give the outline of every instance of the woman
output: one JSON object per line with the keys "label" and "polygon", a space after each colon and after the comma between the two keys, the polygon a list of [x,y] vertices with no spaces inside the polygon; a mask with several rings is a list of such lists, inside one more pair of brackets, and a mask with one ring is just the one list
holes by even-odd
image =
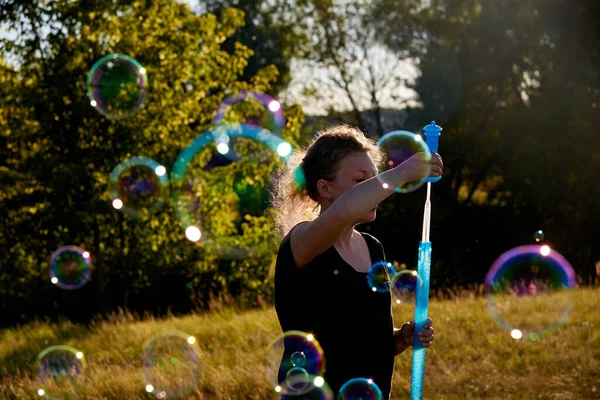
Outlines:
{"label": "woman", "polygon": [[[394,365],[394,357],[413,344],[414,320],[398,329],[393,328],[390,292],[373,292],[367,283],[367,272],[374,263],[385,260],[383,246],[374,236],[354,230],[358,224],[370,222],[375,219],[378,204],[395,192],[382,186],[382,181],[388,183],[391,188],[429,176],[436,177],[442,174],[443,164],[439,154],[433,154],[429,161],[420,152],[400,165],[375,177],[382,155],[375,142],[356,129],[343,125],[320,131],[305,151],[295,153],[287,170],[278,177],[274,191],[273,204],[280,233],[283,238],[278,253],[275,270],[275,305],[282,331],[297,330],[313,334],[324,350],[326,366],[324,378],[336,395],[343,384],[353,378],[370,378],[377,384],[385,398],[389,398]],[[429,347],[433,340],[432,322],[428,320],[425,331],[420,334],[423,347]]]}

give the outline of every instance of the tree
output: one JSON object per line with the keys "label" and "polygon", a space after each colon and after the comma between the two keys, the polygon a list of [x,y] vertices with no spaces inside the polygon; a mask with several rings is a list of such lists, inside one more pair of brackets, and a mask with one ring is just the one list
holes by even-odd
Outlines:
{"label": "tree", "polygon": [[345,121],[366,129],[367,124],[362,115],[363,111],[371,112],[376,131],[370,133],[376,136],[384,135],[382,116],[382,108],[402,109],[414,102],[414,94],[408,88],[415,74],[411,58],[415,55],[411,40],[407,40],[408,44],[403,52],[391,52],[386,45],[379,39],[376,25],[371,18],[371,1],[319,1],[311,2],[312,8],[304,10],[306,35],[310,40],[301,50],[295,62],[295,78],[288,92],[289,97],[317,101],[314,112],[327,112],[331,114],[343,114],[348,111],[352,120]]}
{"label": "tree", "polygon": [[222,48],[228,51],[233,50],[236,42],[243,43],[253,51],[253,56],[248,59],[248,63],[241,80],[246,80],[254,76],[259,69],[272,65],[276,67],[279,72],[278,78],[271,86],[269,93],[275,96],[287,87],[292,78],[290,74],[290,60],[297,55],[297,51],[306,40],[301,23],[304,17],[303,12],[306,6],[305,1],[281,0],[275,2],[266,0],[259,1],[249,0],[210,0],[200,2],[193,8],[200,13],[209,12],[219,16],[231,6],[244,12],[245,16],[245,24],[224,42]]}
{"label": "tree", "polygon": [[[428,5],[414,11],[412,17],[427,46],[420,59],[421,74],[415,87],[423,106],[411,111],[407,123],[409,129],[416,130],[432,120],[442,121],[444,130],[441,147],[446,167],[444,178],[436,188],[449,211],[477,207],[479,220],[509,213],[503,218],[493,218],[489,223],[464,225],[468,211],[453,213],[460,219],[448,218],[445,232],[453,232],[453,226],[461,224],[465,232],[480,232],[466,234],[464,240],[448,243],[451,248],[464,248],[473,236],[479,237],[478,249],[483,241],[496,241],[502,245],[488,246],[496,256],[510,246],[531,242],[531,233],[537,229],[544,229],[551,244],[568,258],[583,277],[591,276],[594,261],[599,257],[589,239],[600,218],[597,207],[589,203],[597,189],[592,171],[598,168],[597,154],[591,150],[598,141],[592,127],[599,122],[594,106],[600,104],[595,89],[599,84],[597,24],[598,2],[534,1],[525,2],[468,0],[462,1],[432,0]],[[380,0],[374,3],[374,20],[379,22],[379,33],[388,46],[401,53],[405,48],[398,42],[394,27],[403,25],[403,14],[394,12],[396,1]],[[490,261],[480,262],[485,257],[471,254],[459,258],[448,252],[452,267],[477,263],[484,272]],[[447,61],[455,59],[460,67],[460,80]],[[455,93],[460,90],[460,102],[455,105]]]}
{"label": "tree", "polygon": [[[74,317],[87,317],[96,312],[127,306],[141,310],[165,311],[170,304],[175,311],[184,311],[224,291],[243,288],[250,303],[256,304],[258,296],[269,296],[268,269],[274,256],[272,249],[241,261],[222,259],[218,254],[186,241],[173,210],[173,203],[167,200],[161,212],[139,218],[131,218],[112,209],[107,191],[110,171],[120,162],[132,156],[149,157],[166,166],[171,165],[180,151],[196,137],[210,127],[213,114],[226,95],[243,90],[267,92],[278,75],[274,67],[261,68],[247,81],[240,80],[253,51],[237,41],[230,53],[221,49],[222,43],[244,25],[244,14],[234,9],[226,9],[218,20],[214,14],[194,15],[187,6],[170,0],[140,1],[63,1],[52,2],[4,2],[1,17],[18,31],[17,41],[3,40],[1,44],[5,56],[16,61],[16,66],[1,63],[2,94],[0,110],[1,137],[0,179],[3,184],[0,211],[3,218],[0,237],[5,251],[0,259],[0,302],[7,324],[23,315],[64,313]],[[149,91],[144,107],[132,118],[120,120],[105,119],[91,107],[86,96],[86,77],[92,65],[103,56],[113,53],[130,55],[143,65],[149,77]],[[93,281],[77,292],[61,292],[47,281],[48,257],[55,249],[68,244],[78,245],[91,252],[94,264]],[[247,217],[240,243],[266,240],[272,231],[268,218]],[[293,144],[299,139],[303,117],[300,108],[291,106],[286,110],[287,124],[282,135]],[[156,289],[170,276],[178,282],[176,290]],[[264,186],[269,176],[257,166],[255,178]]]}

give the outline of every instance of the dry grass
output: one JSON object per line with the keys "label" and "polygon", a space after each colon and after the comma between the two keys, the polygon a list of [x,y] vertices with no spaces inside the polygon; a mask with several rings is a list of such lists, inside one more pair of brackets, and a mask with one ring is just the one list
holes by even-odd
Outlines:
{"label": "dry grass", "polygon": [[[65,322],[53,325],[36,322],[0,332],[0,399],[38,399],[34,370],[36,356],[48,346],[63,344],[73,346],[85,354],[87,366],[81,399],[148,399],[157,397],[145,392],[141,362],[142,345],[146,339],[162,331],[173,330],[185,332],[195,337],[201,357],[202,376],[186,399],[273,399],[263,375],[261,359],[269,342],[280,333],[274,308],[241,312],[228,307],[222,307],[208,314],[173,317],[162,320],[135,317],[125,313],[115,314],[109,320],[99,321],[89,328]],[[575,307],[567,323],[549,336],[538,341],[514,340],[499,328],[490,316],[485,299],[465,291],[461,297],[430,301],[430,312],[436,331],[436,343],[428,352],[423,396],[428,399],[585,399],[600,398],[600,289],[576,289],[569,294]],[[404,399],[410,396],[410,350],[397,357],[392,399]],[[396,326],[412,318],[413,309],[406,306],[394,306]],[[523,301],[519,313],[534,320],[544,312],[536,313]]]}

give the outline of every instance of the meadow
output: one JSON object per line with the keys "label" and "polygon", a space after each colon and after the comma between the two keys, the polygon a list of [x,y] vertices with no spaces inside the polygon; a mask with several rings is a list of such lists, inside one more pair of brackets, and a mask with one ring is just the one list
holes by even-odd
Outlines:
{"label": "meadow", "polygon": [[[265,379],[262,358],[268,345],[280,332],[274,309],[269,306],[259,309],[242,311],[224,301],[214,303],[212,312],[159,319],[148,316],[135,316],[127,312],[120,312],[86,326],[64,321],[58,323],[34,322],[0,331],[0,399],[31,399],[40,398],[35,377],[35,359],[40,352],[49,346],[61,344],[71,346],[84,353],[87,364],[80,399],[148,399],[157,397],[146,392],[141,365],[142,344],[151,336],[169,330],[181,331],[194,336],[201,355],[202,372],[197,383],[185,397],[191,399],[276,399]],[[569,301],[574,305],[569,320],[554,332],[540,340],[514,339],[500,329],[489,313],[486,299],[471,292],[466,292],[449,299],[433,298],[430,303],[430,312],[436,332],[434,345],[428,350],[424,386],[424,399],[600,399],[600,288],[577,288],[569,292]],[[411,349],[396,357],[392,399],[409,399],[410,386]],[[412,319],[413,308],[394,305],[395,326]],[[514,306],[525,319],[541,314],[519,298],[513,298]]]}

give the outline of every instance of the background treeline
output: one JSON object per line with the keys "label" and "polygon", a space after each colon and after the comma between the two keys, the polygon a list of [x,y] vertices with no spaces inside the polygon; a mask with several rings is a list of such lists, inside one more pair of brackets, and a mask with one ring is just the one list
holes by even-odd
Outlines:
{"label": "background treeline", "polygon": [[[187,5],[168,0],[142,1],[63,1],[47,2],[1,1],[0,19],[13,34],[1,41],[0,78],[0,322],[6,326],[37,316],[65,316],[79,320],[120,307],[151,313],[182,312],[209,305],[211,298],[227,293],[243,305],[252,306],[272,301],[273,283],[270,274],[276,251],[272,221],[260,211],[268,207],[267,195],[256,196],[260,207],[241,207],[254,215],[238,215],[241,247],[268,242],[271,246],[242,259],[231,260],[186,241],[170,200],[160,212],[146,218],[131,218],[112,209],[107,191],[110,171],[128,156],[146,156],[170,168],[180,150],[211,125],[211,118],[226,94],[252,89],[284,98],[302,81],[301,96],[322,105],[322,116],[306,119],[300,105],[285,104],[284,138],[299,147],[321,126],[344,121],[363,128],[374,139],[393,129],[419,130],[433,119],[445,129],[439,146],[446,165],[444,178],[433,187],[432,241],[434,245],[432,284],[437,287],[480,283],[493,260],[508,248],[533,242],[533,231],[543,229],[547,243],[568,258],[584,283],[594,277],[599,253],[599,139],[594,130],[600,122],[600,6],[595,0],[475,0],[387,1],[236,1],[236,10],[225,1],[208,1],[193,13]],[[107,121],[88,105],[85,77],[96,60],[109,53],[125,53],[137,59],[148,71],[150,89],[145,108],[131,119]],[[415,267],[425,191],[394,196],[381,205],[377,221],[362,227],[382,240],[389,259]],[[62,291],[48,280],[49,255],[64,245],[79,245],[91,252],[94,264],[93,281],[77,291]],[[270,170],[257,168],[256,189],[265,195],[269,186]],[[394,72],[407,63],[419,71],[414,78],[403,78]],[[309,65],[315,80],[293,75],[295,65]],[[222,208],[223,216],[230,221],[231,208]],[[398,97],[395,108],[386,101]],[[409,89],[413,97],[401,102]]]}

